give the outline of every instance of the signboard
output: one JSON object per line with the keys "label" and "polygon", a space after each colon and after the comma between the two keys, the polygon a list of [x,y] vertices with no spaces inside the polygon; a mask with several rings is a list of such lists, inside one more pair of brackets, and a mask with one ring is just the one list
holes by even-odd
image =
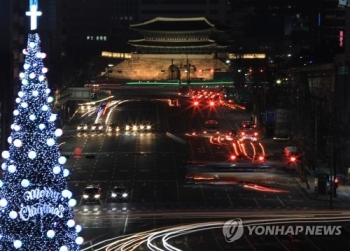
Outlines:
{"label": "signboard", "polygon": [[338,5],[341,6],[347,6],[347,0],[339,0]]}
{"label": "signboard", "polygon": [[275,114],[276,116],[275,112],[275,109],[266,109],[265,116],[265,123],[275,123],[275,117],[276,119]]}
{"label": "signboard", "polygon": [[86,100],[91,98],[91,90],[90,88],[82,87],[76,87],[72,88],[68,88],[68,92],[70,93],[69,100]]}
{"label": "signboard", "polygon": [[276,115],[275,120],[276,124],[285,123],[289,122],[288,121],[288,110],[286,109],[276,109],[275,112],[275,117]]}

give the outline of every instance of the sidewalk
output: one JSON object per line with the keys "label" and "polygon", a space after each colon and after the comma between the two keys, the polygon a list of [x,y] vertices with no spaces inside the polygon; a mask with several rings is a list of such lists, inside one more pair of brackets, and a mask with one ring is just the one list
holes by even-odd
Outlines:
{"label": "sidewalk", "polygon": [[[310,198],[315,200],[322,201],[330,201],[330,194],[328,193],[325,195],[320,195],[315,187],[318,184],[315,184],[315,176],[308,170],[306,170],[307,174],[307,182],[306,181],[302,181],[299,176],[295,178],[302,190],[309,195]],[[343,206],[346,205],[350,208],[350,187],[349,183],[339,183],[338,187],[336,190],[336,196],[335,198],[332,194],[332,200],[334,203],[339,205],[342,204]],[[307,186],[307,183],[308,183],[309,186]]]}

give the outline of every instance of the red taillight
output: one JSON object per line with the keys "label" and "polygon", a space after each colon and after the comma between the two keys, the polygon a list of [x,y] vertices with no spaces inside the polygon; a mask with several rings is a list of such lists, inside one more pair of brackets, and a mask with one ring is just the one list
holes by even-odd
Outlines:
{"label": "red taillight", "polygon": [[263,156],[259,156],[259,160],[262,161],[264,160],[264,157]]}
{"label": "red taillight", "polygon": [[296,157],[292,157],[289,159],[293,162],[297,161],[296,160]]}
{"label": "red taillight", "polygon": [[259,134],[256,132],[255,131],[254,136],[257,136]]}
{"label": "red taillight", "polygon": [[244,131],[243,133],[242,131],[241,135],[245,135]]}
{"label": "red taillight", "polygon": [[235,160],[236,158],[235,154],[234,156],[233,154],[231,157],[231,160]]}

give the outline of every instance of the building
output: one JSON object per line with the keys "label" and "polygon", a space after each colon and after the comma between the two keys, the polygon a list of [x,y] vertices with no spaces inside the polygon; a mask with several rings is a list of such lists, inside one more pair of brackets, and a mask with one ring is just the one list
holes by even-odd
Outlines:
{"label": "building", "polygon": [[219,44],[215,39],[220,33],[225,31],[218,30],[214,24],[210,22],[204,17],[182,18],[170,18],[158,17],[142,23],[130,25],[130,29],[134,30],[140,34],[142,38],[135,40],[129,40],[129,44],[135,48],[130,58],[115,66],[111,69],[110,76],[115,79],[125,79],[137,81],[169,81],[167,80],[187,82],[194,80],[199,81],[210,81],[214,80],[216,74],[224,73],[229,71],[228,67],[219,57],[220,53],[225,55],[228,45]]}
{"label": "building", "polygon": [[27,29],[25,13],[28,9],[28,3],[18,0],[1,0],[0,17],[0,32],[3,36],[0,40],[0,87],[2,91],[0,95],[1,127],[1,148],[4,149],[7,147],[7,138],[10,133],[10,125],[12,124],[13,116],[12,112],[14,109],[14,98],[18,90],[19,82],[18,76],[24,59],[22,51],[25,47],[28,29]]}

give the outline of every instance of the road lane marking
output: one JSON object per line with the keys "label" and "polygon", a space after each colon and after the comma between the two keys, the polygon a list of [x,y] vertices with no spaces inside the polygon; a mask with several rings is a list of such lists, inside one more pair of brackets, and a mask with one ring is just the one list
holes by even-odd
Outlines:
{"label": "road lane marking", "polygon": [[284,207],[285,207],[284,203],[282,201],[278,196],[276,196],[279,201],[282,205]]}
{"label": "road lane marking", "polygon": [[289,250],[282,242],[275,234],[274,236],[277,240],[284,248],[284,249],[289,251]]}
{"label": "road lane marking", "polygon": [[205,197],[202,185],[200,185],[201,190],[204,201],[206,206],[207,206],[206,198]]}
{"label": "road lane marking", "polygon": [[227,196],[229,200],[231,206],[232,208],[233,204],[229,194],[227,191],[227,189],[224,190],[227,192]]}
{"label": "road lane marking", "polygon": [[250,241],[246,235],[244,235],[244,237],[247,242],[254,251],[258,251],[257,250],[254,246]]}
{"label": "road lane marking", "polygon": [[306,236],[308,235],[304,235],[307,240],[318,250],[320,251],[323,250],[319,248],[311,239]]}
{"label": "road lane marking", "polygon": [[254,200],[259,208],[261,208],[261,207],[255,197]]}

